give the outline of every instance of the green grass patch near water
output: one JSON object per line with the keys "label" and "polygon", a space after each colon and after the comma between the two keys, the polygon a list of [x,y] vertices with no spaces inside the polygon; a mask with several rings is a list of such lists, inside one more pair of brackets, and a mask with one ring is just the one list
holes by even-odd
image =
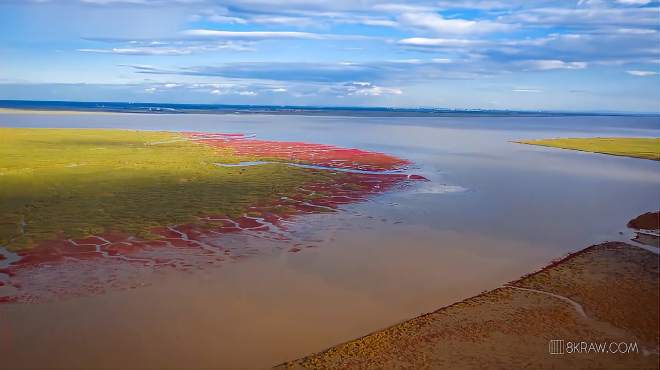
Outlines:
{"label": "green grass patch near water", "polygon": [[518,143],[574,150],[597,153],[648,159],[660,161],[660,138],[558,138],[556,139],[526,140],[516,142]]}
{"label": "green grass patch near water", "polygon": [[311,179],[323,179],[323,173],[276,164],[238,168],[219,167],[213,164],[220,162],[228,163],[246,160],[229,152],[220,152],[215,148],[184,140],[177,133],[120,130],[82,129],[42,129],[0,128],[0,245],[15,251],[33,246],[39,241],[62,237],[75,238],[111,231],[118,231],[149,238],[149,229],[155,226],[194,222],[197,215],[220,214],[232,217],[241,215],[248,207],[257,203],[274,202],[283,195],[293,192]]}

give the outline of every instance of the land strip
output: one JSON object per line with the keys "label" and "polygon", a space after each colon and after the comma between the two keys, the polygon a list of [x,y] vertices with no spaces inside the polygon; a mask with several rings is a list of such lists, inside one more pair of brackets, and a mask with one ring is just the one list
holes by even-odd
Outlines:
{"label": "land strip", "polygon": [[652,247],[648,249],[621,242],[606,242],[583,249],[549,265],[541,270],[504,286],[301,359],[280,365],[279,368],[446,368],[459,369],[500,368],[504,369],[519,368],[552,369],[559,368],[594,369],[608,368],[623,369],[658,368],[658,311],[659,277],[658,251]]}
{"label": "land strip", "polygon": [[660,161],[660,138],[557,138],[553,139],[526,140],[516,141],[517,143],[581,151],[646,159]]}

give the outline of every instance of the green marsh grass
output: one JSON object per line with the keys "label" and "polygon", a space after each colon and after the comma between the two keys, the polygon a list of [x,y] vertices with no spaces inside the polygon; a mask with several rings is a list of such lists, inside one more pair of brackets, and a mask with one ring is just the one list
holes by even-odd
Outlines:
{"label": "green marsh grass", "polygon": [[517,141],[518,143],[582,151],[647,159],[656,160],[660,160],[660,138],[559,138],[555,139],[527,140],[521,141]]}
{"label": "green marsh grass", "polygon": [[182,223],[195,222],[198,215],[219,214],[233,217],[242,215],[249,206],[259,203],[275,203],[281,196],[294,192],[303,184],[313,179],[322,181],[326,174],[316,171],[275,164],[239,168],[219,167],[213,164],[237,162],[247,159],[208,146],[181,139],[178,134],[169,132],[93,129],[42,129],[0,128],[0,244],[12,250],[29,248],[39,241],[57,238],[76,238],[111,231],[117,231],[148,238],[151,227]]}

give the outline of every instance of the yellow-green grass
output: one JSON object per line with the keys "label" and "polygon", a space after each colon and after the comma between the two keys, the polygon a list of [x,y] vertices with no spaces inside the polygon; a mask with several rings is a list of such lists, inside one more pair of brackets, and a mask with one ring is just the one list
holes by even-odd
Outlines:
{"label": "yellow-green grass", "polygon": [[148,238],[151,227],[196,221],[197,215],[222,214],[232,217],[242,215],[247,207],[256,203],[273,203],[283,195],[293,192],[310,179],[323,181],[326,175],[319,171],[308,170],[277,164],[239,168],[218,167],[213,163],[246,160],[212,147],[184,140],[177,133],[118,130],[76,129],[28,129],[0,128],[0,245],[15,250],[29,248],[40,241],[56,238],[75,238],[111,231],[119,231]]}
{"label": "yellow-green grass", "polygon": [[555,139],[550,139],[530,140],[516,141],[518,143],[582,151],[647,159],[656,160],[660,160],[660,138],[559,138]]}

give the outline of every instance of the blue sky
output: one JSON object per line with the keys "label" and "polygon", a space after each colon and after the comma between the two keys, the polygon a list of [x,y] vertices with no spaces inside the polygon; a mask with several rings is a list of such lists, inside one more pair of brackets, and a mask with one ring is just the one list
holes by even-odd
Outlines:
{"label": "blue sky", "polygon": [[660,4],[650,0],[577,0],[573,1],[511,0],[402,1],[390,0],[279,1],[263,0],[233,1],[193,0],[0,0],[0,99],[63,100],[302,105],[379,106],[660,112]]}

